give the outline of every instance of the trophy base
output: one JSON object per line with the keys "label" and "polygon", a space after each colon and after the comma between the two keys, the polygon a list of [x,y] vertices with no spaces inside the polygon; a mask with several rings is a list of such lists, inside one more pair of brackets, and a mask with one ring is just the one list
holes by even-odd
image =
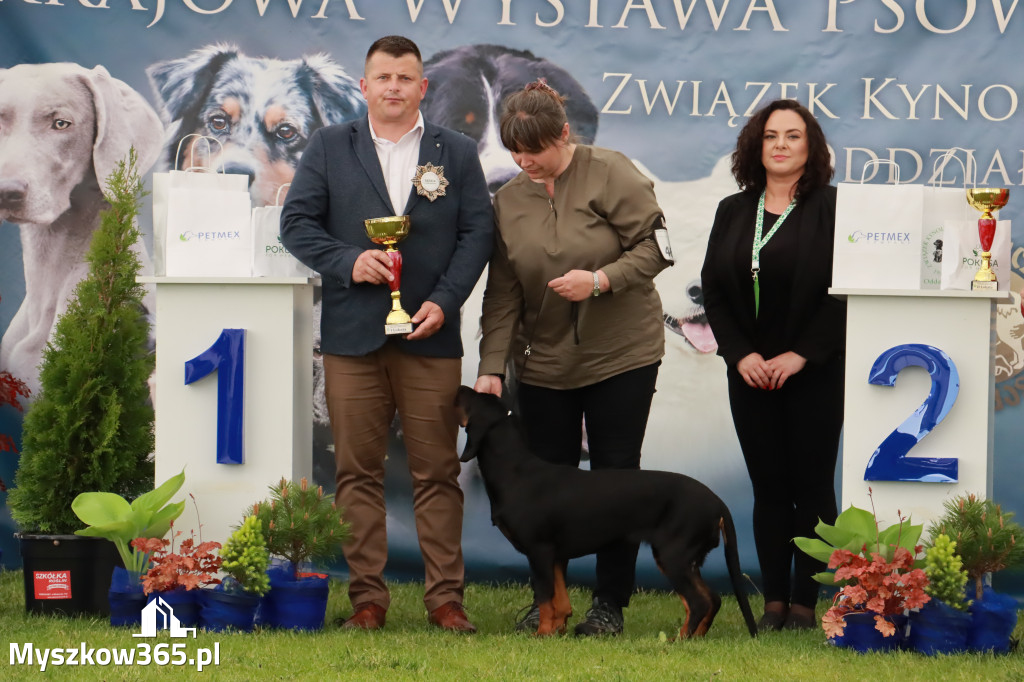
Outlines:
{"label": "trophy base", "polygon": [[410,321],[405,323],[393,323],[385,324],[385,334],[389,336],[394,335],[403,335],[412,333],[413,329],[413,325]]}
{"label": "trophy base", "polygon": [[971,284],[972,291],[994,291],[998,289],[998,281],[982,281],[974,280]]}

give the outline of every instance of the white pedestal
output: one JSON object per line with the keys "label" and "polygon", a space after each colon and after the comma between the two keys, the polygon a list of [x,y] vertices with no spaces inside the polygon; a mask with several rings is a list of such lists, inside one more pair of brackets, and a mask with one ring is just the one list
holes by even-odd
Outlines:
{"label": "white pedestal", "polygon": [[[841,510],[851,505],[871,510],[868,488],[873,490],[874,507],[882,527],[898,522],[897,512],[924,526],[942,515],[944,500],[970,492],[990,497],[992,491],[994,346],[992,322],[995,304],[1006,297],[1006,292],[932,291],[830,289],[830,294],[848,300],[847,345]],[[946,417],[908,453],[908,457],[959,458],[958,480],[954,483],[887,481],[864,481],[869,459],[882,441],[925,401],[932,385],[930,374],[921,367],[908,367],[900,373],[894,387],[868,384],[869,371],[877,358],[890,347],[911,343],[933,345],[948,354],[956,366],[960,379],[959,396]]]}
{"label": "white pedestal", "polygon": [[[302,278],[244,278],[140,277],[139,282],[156,284],[156,358],[155,391],[156,483],[160,483],[185,468],[185,484],[175,500],[194,494],[201,518],[197,522],[195,509],[189,500],[174,529],[183,531],[175,546],[195,529],[198,543],[198,522],[202,523],[202,539],[223,542],[240,522],[245,508],[269,495],[267,487],[283,477],[295,480],[312,477],[312,312],[314,280]],[[244,403],[244,464],[234,465],[216,463],[217,379],[216,373],[188,385],[184,383],[185,363],[211,346],[225,328],[246,329]]]}

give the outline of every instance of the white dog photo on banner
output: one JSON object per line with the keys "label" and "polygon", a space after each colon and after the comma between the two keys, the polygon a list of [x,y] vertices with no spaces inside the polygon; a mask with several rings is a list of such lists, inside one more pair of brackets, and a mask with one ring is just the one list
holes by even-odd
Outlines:
{"label": "white dog photo on banner", "polygon": [[[38,363],[58,317],[64,312],[77,285],[89,272],[85,257],[99,222],[99,213],[107,206],[101,191],[108,176],[134,146],[138,156],[138,170],[143,177],[158,157],[163,131],[157,114],[141,95],[102,66],[89,69],[74,63],[22,64],[0,71],[0,128],[4,129],[0,155],[0,220],[19,224],[25,280],[25,296],[0,342],[0,368],[23,380],[34,393],[38,390]],[[146,275],[152,270],[144,244],[138,242],[134,247]],[[154,311],[153,291],[148,291],[143,303],[150,312]]]}

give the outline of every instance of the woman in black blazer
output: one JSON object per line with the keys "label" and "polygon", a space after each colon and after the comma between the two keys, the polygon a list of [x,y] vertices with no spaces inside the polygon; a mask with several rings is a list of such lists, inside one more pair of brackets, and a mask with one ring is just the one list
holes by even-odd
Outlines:
{"label": "woman in black blazer", "polygon": [[765,597],[765,610],[760,629],[814,628],[818,585],[810,577],[824,566],[794,549],[793,536],[812,536],[818,519],[831,523],[837,516],[834,477],[843,412],[846,305],[829,296],[837,190],[828,184],[833,174],[824,134],[811,113],[794,100],[776,100],[755,114],[741,131],[732,159],[732,171],[742,191],[720,201],[701,274],[706,311],[721,355],[726,360],[731,412],[754,492],[753,526]]}

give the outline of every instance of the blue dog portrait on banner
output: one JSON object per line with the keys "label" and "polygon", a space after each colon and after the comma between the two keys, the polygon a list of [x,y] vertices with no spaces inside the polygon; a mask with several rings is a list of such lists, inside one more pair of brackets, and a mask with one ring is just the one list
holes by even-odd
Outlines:
{"label": "blue dog portrait on banner", "polygon": [[[797,98],[816,115],[833,147],[835,182],[858,181],[866,162],[880,158],[898,166],[900,183],[1011,188],[1011,201],[998,218],[1015,222],[1013,243],[1024,243],[1019,187],[1024,181],[1024,80],[1019,67],[1024,11],[1015,0],[591,0],[130,0],[0,0],[0,367],[37,388],[38,360],[56,316],[85,270],[81,258],[95,224],[96,192],[110,162],[135,145],[148,174],[186,166],[196,160],[249,176],[253,206],[274,204],[315,129],[366,115],[358,84],[367,47],[380,35],[404,34],[420,45],[429,86],[421,109],[426,118],[475,139],[491,193],[519,172],[496,132],[499,107],[506,94],[541,76],[566,97],[570,126],[580,141],[622,151],[651,178],[671,236],[676,263],[655,280],[664,306],[666,352],[647,430],[642,468],[682,472],[707,484],[730,506],[738,527],[743,566],[757,567],[750,524],[752,496],[729,411],[725,373],[705,314],[699,274],[718,201],[737,190],[729,166],[738,131],[757,108],[776,98]],[[998,307],[994,322],[996,389],[994,497],[1009,509],[1024,512],[1019,444],[1024,438],[1024,322],[1018,293],[1024,285],[1024,248],[1013,245],[1009,264],[1012,302]],[[465,465],[461,478],[466,497],[464,548],[469,579],[526,577],[526,563],[491,526],[479,470]],[[421,575],[401,426],[394,425],[388,468],[388,531],[395,574]],[[334,488],[333,451],[314,338],[314,472],[318,483]],[[482,279],[463,310],[464,384],[475,383]],[[0,406],[0,430],[19,441],[21,412]],[[640,581],[651,586],[666,587],[647,551],[641,552]],[[191,132],[214,137],[222,144],[212,152],[179,141]],[[865,174],[871,183],[893,182],[893,167],[879,164]],[[18,458],[0,454],[0,478],[12,481]],[[142,215],[146,263],[153,252],[151,214]],[[6,565],[18,565],[9,531],[0,534]],[[926,229],[928,258],[941,258],[941,237]],[[0,527],[13,530],[4,492],[0,494]],[[955,147],[963,165],[935,161]],[[705,568],[723,584],[724,565]]]}

